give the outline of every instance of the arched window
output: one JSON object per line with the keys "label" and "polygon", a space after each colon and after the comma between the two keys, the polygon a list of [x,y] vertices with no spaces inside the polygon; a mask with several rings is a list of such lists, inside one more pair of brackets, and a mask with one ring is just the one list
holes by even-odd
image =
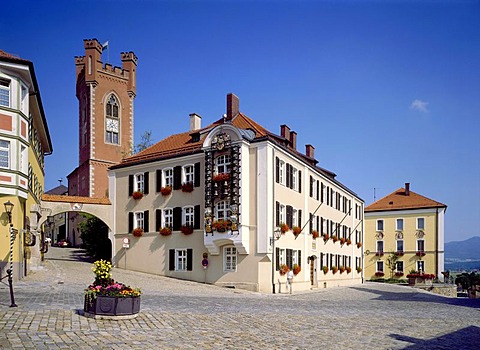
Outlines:
{"label": "arched window", "polygon": [[106,142],[113,144],[119,144],[119,105],[118,101],[112,93],[108,99],[106,105],[105,113],[106,129]]}

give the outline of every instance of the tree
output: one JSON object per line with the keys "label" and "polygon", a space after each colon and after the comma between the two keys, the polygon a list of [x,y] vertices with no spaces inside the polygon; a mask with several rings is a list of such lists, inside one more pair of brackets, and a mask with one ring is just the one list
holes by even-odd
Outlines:
{"label": "tree", "polygon": [[467,290],[474,286],[475,285],[480,285],[480,274],[477,275],[475,272],[467,273],[466,272],[456,277],[455,282],[456,285],[461,284],[463,290]]}
{"label": "tree", "polygon": [[386,261],[386,264],[390,271],[390,278],[393,278],[395,272],[396,266],[396,264],[399,258],[394,252],[391,252],[388,257]]}
{"label": "tree", "polygon": [[103,221],[96,217],[89,214],[81,214],[85,219],[78,224],[80,232],[80,237],[83,242],[83,247],[86,251],[87,255],[91,256],[97,260],[102,259],[107,260],[111,260],[111,243],[108,237],[108,227]]}
{"label": "tree", "polygon": [[151,135],[152,137],[152,131],[150,130],[151,131],[146,131],[142,134],[141,139],[141,141],[135,146],[134,153],[138,153],[144,150],[152,145],[152,140]]}

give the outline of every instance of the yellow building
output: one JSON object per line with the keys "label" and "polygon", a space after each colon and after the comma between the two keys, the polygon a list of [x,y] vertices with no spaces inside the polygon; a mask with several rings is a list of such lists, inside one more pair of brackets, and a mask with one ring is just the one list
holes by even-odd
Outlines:
{"label": "yellow building", "polygon": [[[365,222],[364,275],[366,280],[380,277],[391,278],[389,277],[405,278],[412,270],[429,274],[434,274],[443,281],[444,261],[444,216],[448,206],[410,191],[410,184],[406,182],[405,187],[395,191],[365,208]],[[387,263],[388,256],[393,253],[398,257],[392,276],[392,272]]]}
{"label": "yellow building", "polygon": [[42,248],[41,237],[35,233],[37,220],[41,215],[40,198],[43,193],[44,183],[44,156],[52,153],[52,146],[34,69],[32,62],[17,57],[0,50],[0,201],[0,270],[2,278],[6,276],[8,269],[12,269],[13,280],[17,280],[28,274],[32,257],[40,258]]}

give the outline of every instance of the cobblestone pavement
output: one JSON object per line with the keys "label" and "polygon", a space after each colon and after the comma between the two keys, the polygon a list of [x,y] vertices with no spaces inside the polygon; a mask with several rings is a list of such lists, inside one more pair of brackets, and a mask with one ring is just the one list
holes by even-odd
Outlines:
{"label": "cobblestone pavement", "polygon": [[352,287],[329,288],[291,294],[261,294],[172,279],[117,269],[112,270],[116,280],[142,288],[141,312],[136,319],[119,321],[90,319],[83,316],[83,289],[94,280],[91,265],[77,249],[50,248],[43,269],[14,284],[16,307],[11,309],[8,285],[5,278],[0,285],[0,349],[267,349],[480,349],[480,300],[456,299],[443,297],[407,287],[368,283]]}

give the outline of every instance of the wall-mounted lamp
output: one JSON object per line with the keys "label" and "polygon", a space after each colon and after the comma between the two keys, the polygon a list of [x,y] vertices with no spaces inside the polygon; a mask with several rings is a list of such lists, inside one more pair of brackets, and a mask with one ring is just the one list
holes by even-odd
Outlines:
{"label": "wall-mounted lamp", "polygon": [[14,204],[9,201],[8,201],[4,203],[5,211],[7,213],[10,225],[12,222],[12,213],[14,205]]}

